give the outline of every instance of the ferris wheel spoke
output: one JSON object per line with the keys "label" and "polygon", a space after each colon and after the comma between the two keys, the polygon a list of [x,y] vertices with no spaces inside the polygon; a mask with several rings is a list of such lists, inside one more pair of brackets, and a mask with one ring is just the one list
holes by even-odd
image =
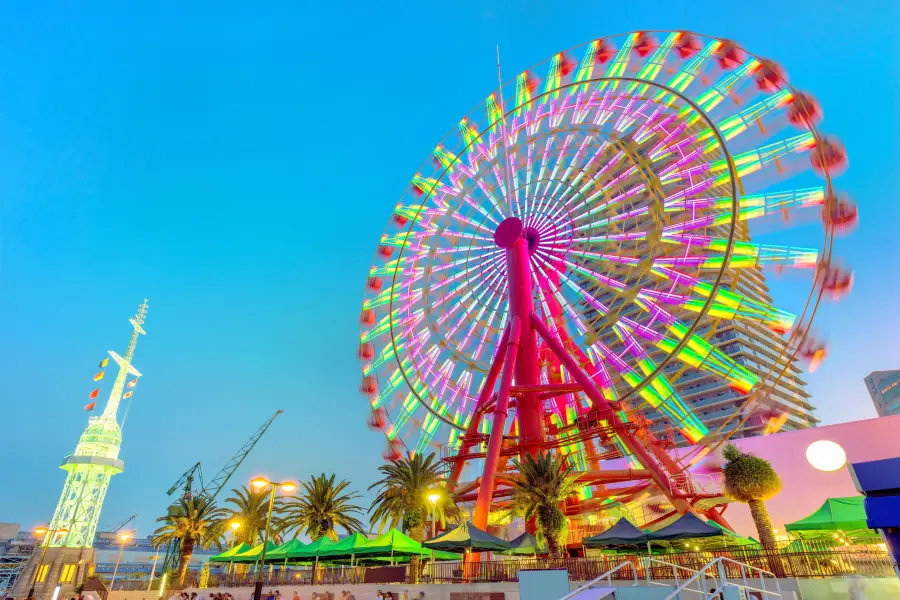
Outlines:
{"label": "ferris wheel spoke", "polygon": [[[499,273],[491,282],[487,290],[491,293],[486,300],[482,301],[484,293],[479,296],[478,302],[481,306],[471,323],[467,331],[458,346],[459,351],[463,351],[477,326],[481,326],[483,331],[489,331],[489,325],[496,313],[496,309],[491,311],[490,318],[487,322],[482,322],[485,312],[496,302],[498,305],[502,300],[502,294],[499,288],[493,285],[499,278]],[[474,360],[477,360],[478,353],[480,355],[480,348],[476,348],[472,355]]]}
{"label": "ferris wheel spoke", "polygon": [[[491,293],[491,297],[497,296],[497,292],[492,285],[501,278],[502,274],[499,269],[489,281],[484,281],[474,288],[472,288],[472,294],[468,297],[461,298],[439,322],[442,324],[456,311],[458,307],[465,303],[466,305],[464,310],[455,321],[448,331],[447,337],[453,337],[476,305],[483,306],[482,310],[479,315],[483,312],[483,308],[487,306],[481,302],[485,294]],[[458,347],[462,351],[469,336],[467,334]],[[478,321],[479,317],[476,317],[470,327],[470,332]],[[476,294],[475,289],[484,288]],[[474,296],[474,300],[469,301],[472,296]]]}
{"label": "ferris wheel spoke", "polygon": [[[478,290],[487,285],[487,281],[483,279],[474,286],[460,286],[445,295],[435,302],[432,311],[440,310],[442,305],[449,300],[454,299],[450,307],[437,321],[437,325],[442,325],[454,316],[463,305],[466,305],[467,311],[472,309],[469,300]],[[456,322],[455,327],[460,325]]]}
{"label": "ferris wheel spoke", "polygon": [[[720,104],[737,85],[758,70],[761,63],[753,58],[749,58],[745,63],[731,72],[726,73],[713,85],[696,96],[694,100],[704,112],[709,113]],[[691,124],[696,123],[701,117],[696,113],[688,119]],[[681,110],[685,114],[691,109],[687,107]]]}
{"label": "ferris wheel spoke", "polygon": [[[665,414],[676,423],[679,430],[691,443],[696,443],[708,433],[708,429],[690,410],[664,375],[657,375],[645,389],[652,405]],[[618,323],[613,325],[613,329],[633,357],[644,376],[650,376],[657,367],[656,363],[652,360],[641,345],[626,327]]]}
{"label": "ferris wheel spoke", "polygon": [[[793,326],[795,315],[776,308],[768,303],[752,300],[739,293],[720,288],[716,291],[713,302],[707,314],[712,317],[736,319],[759,322],[782,331],[787,331]],[[708,298],[712,292],[712,285],[678,271],[658,265],[654,265],[652,272],[679,285],[688,287],[692,293],[700,297],[644,288],[638,293],[638,297],[653,300],[665,304],[674,305],[693,312],[700,312],[705,301],[699,298]]]}
{"label": "ferris wheel spoke", "polygon": [[[777,192],[742,195],[739,199],[739,220],[744,222],[754,219],[779,214],[784,215],[784,211],[822,205],[825,198],[825,187],[816,187]],[[721,211],[719,215],[731,214],[732,200],[730,196],[711,197],[670,200],[665,201],[665,212],[685,210],[686,211],[711,209]]]}
{"label": "ferris wheel spoke", "polygon": [[[769,96],[741,111],[718,122],[717,127],[726,140],[731,140],[748,129],[754,126],[764,135],[765,131],[761,119],[774,111],[783,107],[793,100],[793,96],[789,90],[781,90]],[[705,141],[713,137],[713,132],[708,129],[697,136],[698,141]]]}
{"label": "ferris wheel spoke", "polygon": [[[732,268],[742,268],[770,264],[807,268],[815,267],[818,259],[818,251],[813,248],[797,248],[773,245],[766,245],[734,240],[732,252],[728,265]],[[725,252],[729,240],[710,236],[683,234],[675,230],[662,232],[662,242],[709,249],[715,252]],[[678,257],[659,257],[654,263],[663,266],[687,265],[696,266],[705,269],[720,269],[724,261],[724,255],[698,255]],[[709,225],[718,225],[712,221]]]}
{"label": "ferris wheel spoke", "polygon": [[[736,363],[732,358],[720,351],[701,336],[695,333],[689,337],[687,344],[679,352],[677,358],[685,364],[720,376],[742,393],[747,393],[759,382],[759,377],[744,367]],[[652,300],[637,297],[634,302],[637,306],[650,315],[653,320],[661,322],[674,338],[660,334],[650,337],[644,336],[660,349],[671,354],[680,342],[687,334],[689,327]],[[636,325],[636,333],[642,334],[641,326]]]}

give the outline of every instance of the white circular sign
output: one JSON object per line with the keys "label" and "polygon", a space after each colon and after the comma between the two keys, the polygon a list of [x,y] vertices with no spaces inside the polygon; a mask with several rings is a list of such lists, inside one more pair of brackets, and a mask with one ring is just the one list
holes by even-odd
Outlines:
{"label": "white circular sign", "polygon": [[815,468],[821,471],[829,472],[836,471],[842,468],[846,463],[847,458],[844,449],[838,444],[829,440],[819,440],[809,445],[806,451],[806,457],[809,463]]}

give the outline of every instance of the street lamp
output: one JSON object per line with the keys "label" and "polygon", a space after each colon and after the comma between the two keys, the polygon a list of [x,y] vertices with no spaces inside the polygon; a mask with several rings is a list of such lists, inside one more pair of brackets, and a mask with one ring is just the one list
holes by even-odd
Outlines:
{"label": "street lamp", "polygon": [[436,533],[435,526],[435,511],[437,502],[441,499],[441,494],[437,490],[433,490],[428,493],[426,497],[430,501],[431,507],[431,538],[435,537]]}
{"label": "street lamp", "polygon": [[230,548],[233,548],[235,544],[237,530],[241,527],[241,522],[234,520],[229,522],[229,526],[232,532],[232,537],[231,541]]}
{"label": "street lamp", "polygon": [[157,548],[157,554],[153,558],[153,564],[152,566],[148,584],[147,591],[150,591],[154,577],[155,573],[155,569],[157,562],[160,557]]}
{"label": "street lamp", "polygon": [[[241,527],[241,523],[237,520],[233,520],[228,523],[232,533],[231,543],[229,548],[233,550],[235,543],[237,530]],[[235,568],[235,564],[232,560],[226,572],[226,575],[234,573]]]}
{"label": "street lamp", "polygon": [[[436,506],[437,502],[441,499],[441,493],[436,489],[429,492],[426,496],[431,505],[431,538],[434,538],[436,534],[435,518]],[[434,563],[434,551],[432,548],[431,557],[431,562]]]}
{"label": "street lamp", "polygon": [[113,589],[117,574],[118,569],[123,552],[126,541],[131,538],[131,533],[125,532],[117,535],[120,542],[120,549],[117,558],[110,584],[109,588],[111,592]]}
{"label": "street lamp", "polygon": [[44,536],[43,548],[39,562],[36,566],[32,579],[32,583],[27,598],[33,598],[38,576],[46,554],[50,541],[55,535],[68,533],[68,529],[62,528],[51,530],[42,526],[40,526],[34,529],[34,534],[38,536]]}
{"label": "street lamp", "polygon": [[260,568],[257,572],[253,600],[261,600],[261,595],[263,583],[261,574],[265,566],[265,559],[272,513],[276,489],[280,486],[284,493],[288,494],[294,492],[297,488],[297,484],[289,481],[285,482],[273,482],[261,477],[256,477],[249,482],[256,489],[261,491],[267,487],[271,487],[268,510],[261,555],[260,560]]}

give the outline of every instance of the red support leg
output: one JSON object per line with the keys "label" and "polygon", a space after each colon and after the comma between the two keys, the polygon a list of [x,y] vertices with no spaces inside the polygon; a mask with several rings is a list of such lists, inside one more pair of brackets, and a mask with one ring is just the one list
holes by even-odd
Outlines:
{"label": "red support leg", "polygon": [[650,473],[652,479],[664,494],[668,496],[678,510],[683,513],[686,508],[686,503],[683,498],[675,497],[668,474],[655,459],[631,434],[626,431],[617,414],[609,408],[603,396],[573,358],[568,354],[563,346],[534,314],[531,318],[534,329],[569,371],[572,377],[583,389],[584,393],[588,396],[595,408],[602,411],[603,417],[616,427],[623,441],[640,462]]}
{"label": "red support leg", "polygon": [[[472,446],[478,431],[483,413],[483,409],[491,395],[504,362],[504,355],[510,334],[510,327],[508,323],[504,330],[499,343],[495,351],[492,362],[478,398],[472,418],[461,440],[459,455],[464,456]],[[458,482],[465,464],[465,460],[457,460],[452,465],[449,479],[452,486]]]}
{"label": "red support leg", "polygon": [[505,430],[505,423],[508,411],[509,390],[512,383],[512,377],[519,348],[521,329],[521,321],[517,316],[513,316],[510,325],[510,335],[505,349],[506,353],[500,385],[494,407],[491,432],[486,453],[484,468],[473,515],[473,524],[482,529],[486,529],[489,510],[493,495],[495,476]]}

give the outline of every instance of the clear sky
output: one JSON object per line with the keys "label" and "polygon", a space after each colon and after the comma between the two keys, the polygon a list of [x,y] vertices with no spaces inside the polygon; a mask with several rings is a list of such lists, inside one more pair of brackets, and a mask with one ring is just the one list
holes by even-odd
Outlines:
{"label": "clear sky", "polygon": [[[897,40],[900,4],[891,0],[628,2],[571,1],[325,2],[158,2],[149,3],[7,2],[0,7],[0,393],[5,461],[0,519],[32,526],[50,519],[65,476],[56,466],[73,448],[87,420],[84,411],[95,368],[107,350],[124,351],[130,329],[127,319],[146,296],[151,306],[135,363],[144,374],[124,427],[125,472],[114,479],[100,523],[107,526],[138,512],[138,535],[149,534],[168,501],[164,491],[196,460],[210,477],[276,408],[285,410],[233,480],[236,485],[256,473],[292,478],[332,470],[364,491],[381,460],[383,437],[366,429],[367,404],[358,393],[357,320],[367,270],[394,203],[437,141],[496,86],[494,46],[499,43],[508,77],[560,50],[606,35],[638,29],[689,29],[734,40],[783,64],[793,83],[816,94],[827,115],[822,128],[843,138],[852,165],[839,182],[860,204],[861,224],[854,236],[839,240],[837,253],[855,268],[856,286],[850,299],[824,309],[816,325],[829,339],[832,353],[808,386],[826,424],[875,416],[862,379],[872,369],[900,368],[897,260],[900,256],[897,182],[900,74]],[[775,284],[775,302],[794,301]]]}

